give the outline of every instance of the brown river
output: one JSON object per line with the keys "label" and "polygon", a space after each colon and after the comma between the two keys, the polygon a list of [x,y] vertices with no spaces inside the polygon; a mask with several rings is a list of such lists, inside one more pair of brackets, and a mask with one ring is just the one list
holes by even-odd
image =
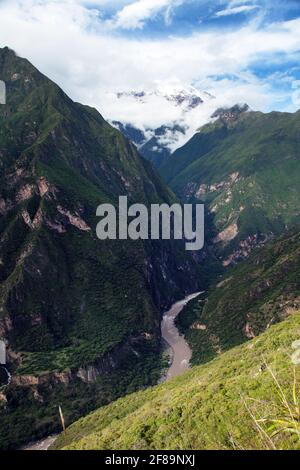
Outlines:
{"label": "brown river", "polygon": [[192,352],[183,335],[180,334],[175,324],[175,319],[189,301],[197,297],[202,292],[198,292],[188,296],[184,299],[173,304],[169,310],[163,315],[163,319],[161,325],[162,338],[163,338],[170,348],[171,352],[170,354],[171,360],[170,366],[166,373],[165,380],[168,380],[178,375],[182,374],[185,370],[189,368],[189,362],[191,358]]}

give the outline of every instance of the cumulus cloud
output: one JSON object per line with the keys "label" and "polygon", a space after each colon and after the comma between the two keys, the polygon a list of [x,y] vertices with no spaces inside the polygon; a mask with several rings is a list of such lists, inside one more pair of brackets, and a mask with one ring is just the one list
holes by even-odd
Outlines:
{"label": "cumulus cloud", "polygon": [[[272,81],[257,77],[249,71],[254,62],[268,60],[269,65],[280,58],[286,60],[297,57],[300,40],[300,19],[273,24],[261,29],[252,24],[232,30],[198,30],[192,35],[183,37],[145,38],[131,38],[118,34],[107,25],[107,19],[103,19],[101,8],[105,1],[47,0],[43,2],[36,0],[5,0],[0,3],[1,28],[0,33],[0,45],[14,48],[19,55],[26,57],[44,73],[59,84],[73,99],[95,107],[108,119],[120,120],[146,128],[170,123],[180,118],[179,109],[157,98],[144,107],[129,100],[120,100],[115,96],[117,91],[148,90],[160,85],[177,83],[178,87],[188,87],[192,82],[199,91],[207,91],[217,97],[189,113],[188,122],[190,135],[207,120],[216,107],[246,102],[253,108],[265,111],[280,108],[287,99],[287,91],[273,86]],[[124,10],[128,2],[120,2],[120,13]],[[170,6],[172,2],[165,2],[165,7]]]}
{"label": "cumulus cloud", "polygon": [[110,23],[113,27],[117,28],[130,29],[139,29],[143,28],[146,20],[152,17],[156,14],[163,9],[166,9],[166,19],[170,19],[170,13],[172,8],[177,2],[173,0],[138,0],[133,3],[127,5],[117,13],[115,17]]}
{"label": "cumulus cloud", "polygon": [[239,6],[232,6],[222,10],[218,11],[215,15],[216,17],[220,17],[234,15],[242,13],[246,13],[258,8],[260,7],[257,5],[241,5]]}

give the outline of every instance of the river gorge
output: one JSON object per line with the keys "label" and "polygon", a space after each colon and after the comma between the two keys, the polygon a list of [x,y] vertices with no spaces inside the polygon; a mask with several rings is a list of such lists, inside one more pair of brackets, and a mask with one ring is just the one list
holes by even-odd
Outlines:
{"label": "river gorge", "polygon": [[180,334],[175,324],[176,318],[188,302],[200,295],[200,292],[189,295],[183,299],[173,304],[169,310],[164,313],[161,325],[162,338],[166,342],[170,349],[170,365],[165,375],[165,381],[183,373],[189,366],[189,362],[192,356],[192,352],[183,335]]}

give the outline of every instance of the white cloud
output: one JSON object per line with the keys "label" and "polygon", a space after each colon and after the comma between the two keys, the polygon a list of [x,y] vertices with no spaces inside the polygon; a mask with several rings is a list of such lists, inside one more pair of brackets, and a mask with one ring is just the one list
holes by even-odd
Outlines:
{"label": "white cloud", "polygon": [[257,5],[239,5],[241,6],[229,7],[223,10],[218,11],[215,15],[217,17],[221,17],[239,14],[240,13],[244,13],[249,12],[255,9],[259,8],[259,6]]}
{"label": "white cloud", "polygon": [[[115,34],[107,26],[106,21],[101,20],[101,13],[85,7],[88,2],[65,0],[58,1],[18,0],[0,1],[0,47],[7,45],[29,59],[44,73],[59,84],[73,99],[95,107],[108,119],[122,120],[143,127],[157,127],[180,118],[178,108],[156,99],[143,108],[127,100],[118,100],[115,96],[116,91],[145,89],[171,82],[183,87],[196,83],[197,88],[211,93],[217,98],[192,111],[188,116],[189,135],[207,120],[216,107],[246,102],[253,108],[265,111],[282,107],[282,103],[288,100],[286,92],[272,86],[272,82],[261,79],[246,71],[255,60],[268,58],[269,63],[276,57],[293,57],[299,51],[300,35],[300,19],[273,24],[261,31],[253,24],[231,31],[199,31],[188,37],[170,37],[159,39],[131,39]],[[221,77],[234,75],[235,79]],[[295,100],[294,110],[299,101]],[[89,3],[95,5],[96,0]]]}
{"label": "white cloud", "polygon": [[167,8],[166,13],[169,19],[171,10],[173,4],[178,3],[173,0],[138,0],[128,5],[124,6],[124,8],[117,13],[115,18],[111,21],[111,25],[116,28],[131,29],[139,29],[143,28],[146,20],[156,15],[160,11],[165,8]]}
{"label": "white cloud", "polygon": [[242,5],[243,5],[256,2],[256,0],[229,0],[228,6],[231,7]]}

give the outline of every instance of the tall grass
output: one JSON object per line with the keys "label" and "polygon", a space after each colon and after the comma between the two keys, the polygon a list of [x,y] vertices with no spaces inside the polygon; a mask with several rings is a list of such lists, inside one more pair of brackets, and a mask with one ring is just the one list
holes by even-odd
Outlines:
{"label": "tall grass", "polygon": [[[262,445],[264,449],[273,450],[277,450],[277,442],[280,442],[280,448],[284,448],[291,449],[291,446],[295,448],[299,449],[300,445],[300,410],[299,387],[296,374],[296,367],[293,368],[293,380],[290,386],[290,390],[286,389],[280,382],[273,370],[266,364],[266,370],[271,375],[275,390],[276,398],[269,403],[264,402],[250,398],[244,401],[245,406],[250,416],[256,430],[259,434]],[[258,416],[260,407],[263,410],[264,416]],[[249,405],[247,402],[257,403],[255,407]]]}

